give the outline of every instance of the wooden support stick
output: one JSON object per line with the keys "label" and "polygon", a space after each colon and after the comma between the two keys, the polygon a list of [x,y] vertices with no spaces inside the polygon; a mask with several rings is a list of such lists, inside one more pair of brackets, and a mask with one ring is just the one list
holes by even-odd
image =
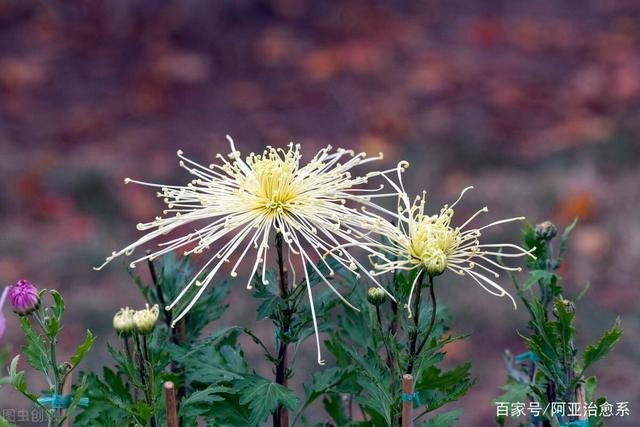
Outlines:
{"label": "wooden support stick", "polygon": [[581,420],[586,420],[588,419],[587,414],[587,407],[584,387],[583,384],[579,384],[576,391],[576,399],[577,401],[580,405],[580,409],[578,419]]}
{"label": "wooden support stick", "polygon": [[[402,427],[413,427],[413,407],[414,403],[413,399],[402,398]],[[405,374],[402,379],[403,397],[409,396],[413,396],[413,377],[409,374]]]}
{"label": "wooden support stick", "polygon": [[[62,389],[62,394],[63,396],[70,395],[72,391],[73,377],[73,371],[72,371],[67,374],[67,375],[64,380],[63,386]],[[69,425],[69,416],[64,422],[61,427],[68,427]],[[64,416],[66,414],[66,410],[62,410],[60,415]]]}
{"label": "wooden support stick", "polygon": [[175,392],[175,387],[173,382],[167,380],[164,384],[166,407],[167,423],[167,427],[178,427]]}

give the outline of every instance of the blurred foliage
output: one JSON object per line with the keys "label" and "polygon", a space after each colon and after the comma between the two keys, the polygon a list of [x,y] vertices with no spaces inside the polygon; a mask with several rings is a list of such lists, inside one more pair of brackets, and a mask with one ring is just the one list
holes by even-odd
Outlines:
{"label": "blurred foliage", "polygon": [[[505,357],[510,381],[501,389],[505,392],[494,402],[524,403],[530,400],[537,402],[544,409],[554,402],[563,402],[567,405],[574,402],[588,404],[594,401],[598,407],[606,402],[606,397],[595,398],[596,377],[586,375],[591,365],[609,354],[623,335],[618,318],[610,330],[605,331],[597,342],[587,346],[580,358],[575,343],[576,329],[574,323],[577,312],[577,304],[588,288],[575,298],[575,302],[567,299],[558,270],[567,247],[569,236],[576,224],[577,220],[564,230],[557,247],[558,255],[554,256],[552,241],[557,233],[554,225],[547,221],[536,226],[526,225],[523,236],[524,245],[537,257],[528,261],[529,277],[522,286],[513,278],[516,289],[530,316],[529,325],[530,335],[521,335],[530,353],[526,358],[515,358],[507,351]],[[531,422],[534,426],[543,425],[563,426],[572,421],[565,413],[557,417],[549,411]],[[603,421],[599,411],[597,416],[588,416],[590,426],[603,426]],[[505,416],[498,416],[498,424],[504,426],[508,420]],[[584,406],[580,412],[586,411]]]}

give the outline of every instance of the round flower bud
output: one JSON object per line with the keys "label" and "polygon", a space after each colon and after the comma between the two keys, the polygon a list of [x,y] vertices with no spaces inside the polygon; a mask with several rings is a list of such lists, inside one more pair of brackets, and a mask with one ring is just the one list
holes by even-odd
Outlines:
{"label": "round flower bud", "polygon": [[[573,302],[567,299],[563,299],[562,302],[564,306],[566,311],[571,314],[575,313],[576,310]],[[556,318],[558,317],[558,313],[556,308],[554,307],[552,312]]]}
{"label": "round flower bud", "polygon": [[423,256],[422,261],[428,275],[431,276],[437,276],[441,274],[446,270],[447,264],[447,258],[446,254],[440,248],[435,248],[427,254]]}
{"label": "round flower bud", "polygon": [[113,321],[113,327],[115,331],[118,335],[125,336],[131,335],[134,331],[135,325],[133,317],[135,312],[134,310],[128,307],[120,309],[114,316]]}
{"label": "round flower bud", "polygon": [[384,291],[380,288],[376,287],[373,287],[368,289],[367,294],[367,299],[369,303],[375,306],[378,306],[384,303],[386,296]]}
{"label": "round flower bud", "polygon": [[15,313],[22,316],[30,314],[38,308],[40,303],[40,298],[37,290],[31,283],[26,280],[19,280],[11,289],[9,294],[10,302]]}
{"label": "round flower bud", "polygon": [[535,232],[536,238],[543,240],[550,240],[554,238],[557,234],[557,228],[552,222],[548,221],[544,221],[543,223],[537,224],[535,228]]}
{"label": "round flower bud", "polygon": [[134,312],[133,318],[135,326],[135,331],[140,334],[145,335],[150,334],[153,330],[159,316],[159,307],[156,303],[151,309],[147,304],[145,309],[139,310]]}

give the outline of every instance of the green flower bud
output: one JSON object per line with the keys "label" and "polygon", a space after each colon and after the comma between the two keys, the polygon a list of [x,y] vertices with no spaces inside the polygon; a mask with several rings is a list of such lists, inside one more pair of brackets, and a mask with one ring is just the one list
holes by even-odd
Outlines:
{"label": "green flower bud", "polygon": [[376,287],[373,287],[368,289],[367,295],[367,299],[369,303],[375,306],[379,306],[379,305],[383,304],[386,298],[385,292],[380,288]]}
{"label": "green flower bud", "polygon": [[537,239],[549,241],[554,238],[557,234],[557,228],[551,221],[545,221],[536,225],[535,230],[535,234]]}
{"label": "green flower bud", "polygon": [[135,326],[135,332],[144,335],[150,334],[153,330],[159,316],[159,307],[156,303],[151,309],[148,304],[147,304],[145,309],[140,310],[136,311],[133,315],[133,319]]}
{"label": "green flower bud", "polygon": [[[564,299],[563,298],[562,303],[564,306],[566,311],[571,314],[575,313],[576,309],[574,303],[568,299]],[[554,307],[552,313],[553,311],[553,315],[557,318],[558,316],[558,312],[556,308]]]}
{"label": "green flower bud", "polygon": [[447,257],[443,250],[436,248],[432,250],[422,258],[422,262],[429,276],[437,276],[441,274],[446,270],[447,266]]}
{"label": "green flower bud", "polygon": [[115,331],[118,335],[125,336],[131,335],[134,331],[135,326],[133,318],[135,311],[128,307],[120,309],[114,316],[113,321],[113,327]]}

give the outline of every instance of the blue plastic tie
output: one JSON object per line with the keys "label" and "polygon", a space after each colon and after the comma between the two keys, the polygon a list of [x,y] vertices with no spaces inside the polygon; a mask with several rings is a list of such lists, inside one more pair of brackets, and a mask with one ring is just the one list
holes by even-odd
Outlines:
{"label": "blue plastic tie", "polygon": [[[73,395],[59,395],[55,394],[51,396],[46,396],[40,397],[36,400],[42,405],[50,405],[52,409],[65,409],[69,407],[73,401]],[[85,407],[89,405],[89,398],[85,397],[81,397],[79,401],[78,405]]]}
{"label": "blue plastic tie", "polygon": [[560,427],[589,427],[589,420],[587,419],[585,420],[576,420],[568,422],[562,422],[560,423]]}
{"label": "blue plastic tie", "polygon": [[528,360],[531,362],[535,362],[539,359],[538,358],[533,352],[529,351],[529,352],[522,353],[516,356],[515,358],[515,362],[518,363],[522,363]]}
{"label": "blue plastic tie", "polygon": [[407,394],[403,392],[401,397],[403,401],[413,401],[415,402],[415,406],[419,407],[421,405],[418,392],[415,392],[411,394]]}

